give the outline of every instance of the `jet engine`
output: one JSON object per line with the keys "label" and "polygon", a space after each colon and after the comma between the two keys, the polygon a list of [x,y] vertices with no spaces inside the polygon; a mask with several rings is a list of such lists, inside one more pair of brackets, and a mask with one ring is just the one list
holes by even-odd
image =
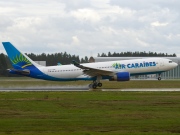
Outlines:
{"label": "jet engine", "polygon": [[130,73],[128,72],[117,72],[119,73],[115,73],[117,74],[115,75],[110,79],[108,80],[111,81],[129,81],[130,79]]}

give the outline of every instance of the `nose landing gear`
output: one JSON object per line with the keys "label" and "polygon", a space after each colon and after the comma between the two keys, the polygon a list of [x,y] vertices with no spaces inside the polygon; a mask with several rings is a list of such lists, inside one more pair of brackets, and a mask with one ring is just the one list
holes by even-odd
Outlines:
{"label": "nose landing gear", "polygon": [[160,82],[161,80],[161,74],[159,74],[158,79]]}

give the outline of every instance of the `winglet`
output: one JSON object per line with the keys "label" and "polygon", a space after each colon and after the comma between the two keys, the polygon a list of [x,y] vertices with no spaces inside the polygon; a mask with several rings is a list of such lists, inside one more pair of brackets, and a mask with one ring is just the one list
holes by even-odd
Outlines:
{"label": "winglet", "polygon": [[74,65],[75,66],[84,70],[89,69],[89,67],[84,66],[77,62],[78,61],[73,60],[72,62]]}
{"label": "winglet", "polygon": [[73,60],[72,62],[74,65],[75,66],[82,69],[86,69],[86,67],[85,67],[77,62],[78,61]]}
{"label": "winglet", "polygon": [[73,60],[72,59],[72,64],[73,62],[74,66],[79,67],[80,65],[77,61]]}

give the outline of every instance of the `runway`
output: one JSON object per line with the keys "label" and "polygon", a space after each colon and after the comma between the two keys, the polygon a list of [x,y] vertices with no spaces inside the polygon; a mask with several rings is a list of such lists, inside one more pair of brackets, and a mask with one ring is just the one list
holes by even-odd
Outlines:
{"label": "runway", "polygon": [[153,91],[151,92],[166,91],[180,91],[180,88],[145,88],[141,89],[143,88],[136,89],[138,88],[130,89],[99,89],[101,88],[95,89],[90,89],[86,86],[72,87],[74,86],[61,86],[59,87],[20,87],[10,88],[12,87],[8,88],[0,88],[0,92],[19,92],[24,91],[22,92],[30,91],[28,92],[32,91],[36,92],[41,91],[60,91],[58,92],[65,91],[113,91],[111,92],[115,91],[130,92],[139,92],[143,91],[144,92],[148,92]]}
{"label": "runway", "polygon": [[10,88],[12,87],[8,88],[0,88],[0,92],[13,92],[17,91],[15,92],[22,91],[35,91],[33,92],[40,91],[89,91],[89,88],[86,86],[77,87],[76,85],[76,87],[68,86],[62,86],[60,87],[20,87]]}
{"label": "runway", "polygon": [[117,91],[132,92],[139,92],[137,91],[142,92],[140,91],[145,92],[152,92],[150,91],[155,92],[163,91],[161,92],[166,91],[170,91],[168,92],[175,91],[180,91],[180,88],[142,88],[144,89],[140,88],[139,89],[133,88],[135,89],[102,89],[102,91]]}

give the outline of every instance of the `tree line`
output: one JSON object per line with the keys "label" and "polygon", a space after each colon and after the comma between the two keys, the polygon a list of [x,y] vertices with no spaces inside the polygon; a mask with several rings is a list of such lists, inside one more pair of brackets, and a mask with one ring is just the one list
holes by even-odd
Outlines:
{"label": "tree line", "polygon": [[[80,63],[87,63],[89,62],[89,58],[86,56],[83,58],[81,58],[77,55],[73,55],[69,54],[66,52],[62,53],[61,51],[61,53],[47,54],[44,53],[40,54],[32,54],[34,53],[26,54],[26,55],[32,59],[34,61],[46,61],[46,65],[49,66],[53,66],[59,64],[57,63],[61,63],[63,65],[67,64],[71,64],[72,62],[72,60],[74,60]],[[115,53],[108,52],[108,54],[104,53],[100,54],[98,52],[98,57],[176,57],[176,54],[170,54],[151,52],[123,52],[119,53],[113,52]],[[0,76],[13,76],[9,74],[8,73],[7,69],[13,68],[12,67],[11,63],[6,54],[1,53],[0,56]]]}
{"label": "tree line", "polygon": [[146,51],[142,52],[137,51],[135,52],[122,52],[118,53],[114,52],[115,53],[108,52],[108,54],[104,53],[100,54],[98,52],[98,57],[177,57],[175,53],[173,54],[162,53],[150,52],[144,52]]}

